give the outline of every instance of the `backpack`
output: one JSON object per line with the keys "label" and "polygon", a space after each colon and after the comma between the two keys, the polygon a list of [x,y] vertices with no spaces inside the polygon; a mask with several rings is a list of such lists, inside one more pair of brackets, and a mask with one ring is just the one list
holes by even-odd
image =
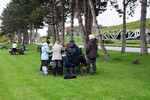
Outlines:
{"label": "backpack", "polygon": [[79,58],[81,63],[85,63],[86,61],[85,55],[81,54],[80,53]]}
{"label": "backpack", "polygon": [[64,79],[73,79],[74,78],[75,80],[76,76],[77,75],[68,74],[64,76]]}

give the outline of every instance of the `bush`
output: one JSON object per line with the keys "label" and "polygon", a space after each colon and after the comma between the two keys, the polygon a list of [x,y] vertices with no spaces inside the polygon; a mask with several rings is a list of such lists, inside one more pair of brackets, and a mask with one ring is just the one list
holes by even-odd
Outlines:
{"label": "bush", "polygon": [[6,42],[8,41],[8,40],[6,36],[7,35],[4,35],[0,37],[0,42],[3,42],[1,43]]}

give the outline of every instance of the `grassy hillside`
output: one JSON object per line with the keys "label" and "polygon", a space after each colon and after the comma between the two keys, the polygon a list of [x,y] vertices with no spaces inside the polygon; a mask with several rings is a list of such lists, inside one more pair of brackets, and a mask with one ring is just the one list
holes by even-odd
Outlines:
{"label": "grassy hillside", "polygon": [[[137,21],[129,23],[126,24],[128,30],[129,29],[139,29],[140,27],[140,21]],[[122,25],[113,26],[101,29],[101,33],[102,32],[113,30],[118,30],[123,29],[123,25],[121,24]],[[150,19],[149,17],[146,21],[146,28],[149,29],[150,29]]]}

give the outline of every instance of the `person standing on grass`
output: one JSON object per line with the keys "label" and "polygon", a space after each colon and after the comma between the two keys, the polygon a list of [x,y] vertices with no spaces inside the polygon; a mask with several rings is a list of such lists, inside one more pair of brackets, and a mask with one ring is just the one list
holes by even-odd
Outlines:
{"label": "person standing on grass", "polygon": [[25,47],[24,43],[22,43],[20,49],[23,51],[25,51],[26,47]]}
{"label": "person standing on grass", "polygon": [[50,52],[49,45],[50,41],[49,40],[45,40],[47,41],[44,41],[43,45],[42,43],[41,54],[42,68],[42,72],[44,75],[48,75],[48,74],[47,68],[48,70],[47,66],[49,61],[49,54],[53,52],[51,50]]}
{"label": "person standing on grass", "polygon": [[88,59],[86,72],[88,76],[89,75],[90,67],[91,62],[93,66],[93,75],[97,74],[96,73],[96,58],[99,57],[97,50],[98,50],[97,41],[97,40],[94,35],[89,35],[89,38],[90,40],[87,45],[86,50],[86,54]]}
{"label": "person standing on grass", "polygon": [[65,50],[64,49],[59,43],[59,41],[56,41],[53,47],[52,48],[53,53],[52,57],[53,65],[53,75],[55,78],[56,74],[56,68],[58,65],[58,76],[61,76],[62,64],[61,65],[62,59],[61,51]]}
{"label": "person standing on grass", "polygon": [[79,61],[78,48],[74,42],[74,40],[70,40],[70,41],[66,49],[66,64],[70,69],[72,75],[76,75],[77,71],[76,67],[79,65]]}
{"label": "person standing on grass", "polygon": [[43,40],[41,45],[39,46],[40,52],[40,59],[41,61],[40,72],[42,72],[42,62],[41,58],[42,50],[42,45],[45,41],[46,43],[46,40]]}

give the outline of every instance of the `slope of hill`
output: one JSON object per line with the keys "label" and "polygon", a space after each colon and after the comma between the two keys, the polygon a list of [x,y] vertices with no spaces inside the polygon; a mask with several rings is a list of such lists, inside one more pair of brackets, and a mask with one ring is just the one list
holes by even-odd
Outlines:
{"label": "slope of hill", "polygon": [[[126,24],[128,30],[129,29],[140,29],[140,19],[139,21],[131,22]],[[120,25],[112,26],[105,28],[101,29],[101,33],[102,32],[113,30],[119,30],[123,29],[123,25],[122,24]],[[150,29],[150,19],[149,17],[146,21],[146,28],[149,29]]]}

